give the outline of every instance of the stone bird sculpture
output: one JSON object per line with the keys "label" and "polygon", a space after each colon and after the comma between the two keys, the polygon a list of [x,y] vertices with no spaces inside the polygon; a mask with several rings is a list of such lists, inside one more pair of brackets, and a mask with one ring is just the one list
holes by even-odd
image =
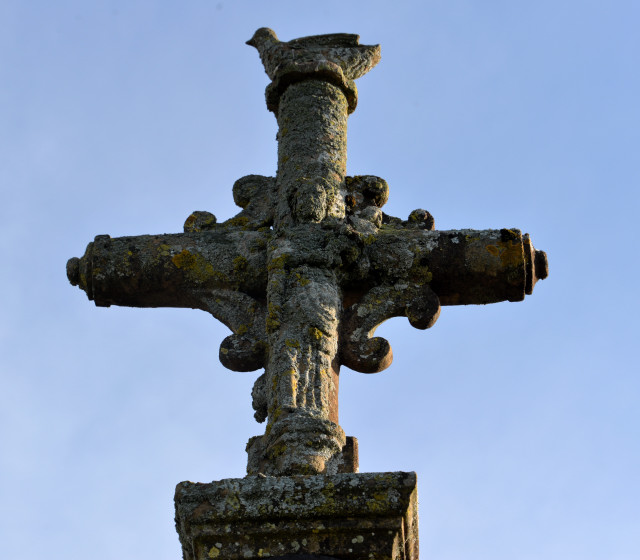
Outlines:
{"label": "stone bird sculpture", "polygon": [[274,80],[279,71],[292,66],[310,63],[316,64],[329,63],[339,66],[346,80],[355,80],[371,70],[380,60],[380,46],[359,45],[359,35],[342,33],[312,36],[300,38],[286,42],[279,41],[275,32],[268,28],[259,28],[246,44],[254,47],[258,50],[260,58],[270,79]]}

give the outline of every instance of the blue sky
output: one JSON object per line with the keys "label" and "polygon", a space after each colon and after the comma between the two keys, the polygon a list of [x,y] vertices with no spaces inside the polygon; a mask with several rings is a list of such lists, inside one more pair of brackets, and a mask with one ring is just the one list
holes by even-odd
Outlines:
{"label": "blue sky", "polygon": [[634,243],[639,203],[640,80],[638,70],[640,5],[630,0],[352,2],[152,1],[5,1],[0,4],[0,186],[0,246],[5,259],[0,271],[0,558],[176,559],[181,555],[173,524],[173,490],[180,480],[207,481],[244,475],[246,440],[264,429],[253,421],[249,394],[256,374],[226,371],[217,361],[218,345],[229,332],[205,313],[190,310],[97,308],[67,282],[64,264],[98,234],[123,235],[178,232],[192,210],[209,210],[223,220],[235,214],[230,187],[241,175],[276,173],[276,122],[264,103],[265,76],[255,50],[243,44],[259,26],[271,26],[283,40],[317,33],[356,32],[364,44],[382,44],[381,64],[358,82],[359,106],[349,121],[348,173],[384,176],[392,189],[385,212],[405,219],[414,208],[427,208],[435,217],[437,229],[517,227],[531,234],[535,246],[548,252],[551,274],[524,303],[444,309],[434,329],[417,332],[405,320],[393,319],[378,330],[394,347],[394,364],[385,372],[367,377],[344,368],[341,377],[341,425],[359,440],[362,471],[414,470],[419,474],[421,558],[432,560],[633,560],[640,550],[640,384],[636,353],[640,304],[634,287],[640,271]]}

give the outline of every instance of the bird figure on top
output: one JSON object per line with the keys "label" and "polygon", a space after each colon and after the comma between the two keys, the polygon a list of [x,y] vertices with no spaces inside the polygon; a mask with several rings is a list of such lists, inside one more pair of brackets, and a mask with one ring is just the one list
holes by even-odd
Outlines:
{"label": "bird figure on top", "polygon": [[260,58],[270,79],[274,80],[278,72],[288,66],[307,63],[321,63],[326,62],[334,64],[340,67],[346,80],[354,80],[364,75],[380,61],[380,45],[359,45],[359,35],[342,33],[320,35],[304,37],[285,42],[280,41],[274,31],[268,28],[259,28],[246,44],[254,47],[258,50]]}

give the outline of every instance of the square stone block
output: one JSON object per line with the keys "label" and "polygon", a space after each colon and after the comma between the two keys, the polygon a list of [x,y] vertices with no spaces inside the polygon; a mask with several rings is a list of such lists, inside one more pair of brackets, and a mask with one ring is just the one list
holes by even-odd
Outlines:
{"label": "square stone block", "polygon": [[418,560],[417,478],[415,473],[394,472],[390,473],[347,473],[328,475],[269,477],[254,475],[239,479],[227,479],[210,483],[181,482],[175,490],[176,524],[182,546],[184,560],[211,560],[252,559],[293,555],[289,558],[327,557],[352,560]]}

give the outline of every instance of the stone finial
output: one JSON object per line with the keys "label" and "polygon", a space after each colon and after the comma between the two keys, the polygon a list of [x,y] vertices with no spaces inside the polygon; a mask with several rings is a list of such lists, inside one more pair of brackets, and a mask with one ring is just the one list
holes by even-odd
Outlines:
{"label": "stone finial", "polygon": [[380,45],[359,45],[359,35],[340,33],[305,37],[285,42],[280,42],[274,31],[268,28],[259,28],[247,44],[257,49],[267,74],[272,81],[266,89],[267,108],[277,114],[280,98],[289,85],[312,78],[319,79],[339,87],[345,93],[349,114],[355,110],[357,103],[357,90],[354,81],[372,69],[380,61]]}
{"label": "stone finial", "polygon": [[380,61],[380,45],[359,45],[359,35],[342,33],[311,36],[295,39],[288,42],[281,42],[274,31],[268,28],[259,28],[246,44],[255,47],[258,51],[266,72],[271,80],[275,80],[278,75],[297,68],[313,67],[336,66],[340,69],[345,79],[350,80],[358,79],[372,69]]}

